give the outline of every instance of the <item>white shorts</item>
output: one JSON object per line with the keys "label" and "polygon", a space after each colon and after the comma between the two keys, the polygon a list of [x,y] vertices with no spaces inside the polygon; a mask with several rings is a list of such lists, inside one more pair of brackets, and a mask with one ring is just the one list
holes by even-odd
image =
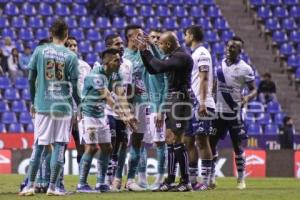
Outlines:
{"label": "white shorts", "polygon": [[34,138],[35,144],[37,141],[37,144],[42,145],[47,145],[55,143],[53,142],[58,142],[69,143],[72,125],[72,116],[56,117],[55,118],[48,114],[35,113],[34,126]]}
{"label": "white shorts", "polygon": [[162,128],[161,129],[157,129],[155,123],[155,118],[157,115],[157,113],[151,113],[148,117],[149,127],[148,127],[150,134],[144,136],[143,141],[144,142],[150,144],[156,142],[164,142],[165,140],[165,132],[166,128],[165,127],[165,123],[164,123]]}
{"label": "white shorts", "polygon": [[111,134],[107,118],[106,116],[102,118],[96,118],[84,116],[82,117],[84,118],[79,121],[78,126],[80,137],[80,143],[83,144],[94,144],[111,143]]}

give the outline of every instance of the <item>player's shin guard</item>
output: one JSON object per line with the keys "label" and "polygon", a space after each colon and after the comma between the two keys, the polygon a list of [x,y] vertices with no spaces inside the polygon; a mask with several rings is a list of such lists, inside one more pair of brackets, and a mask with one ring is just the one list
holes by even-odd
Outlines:
{"label": "player's shin guard", "polygon": [[115,177],[119,179],[123,178],[122,177],[123,169],[125,164],[127,153],[127,148],[120,148],[118,158],[117,167]]}
{"label": "player's shin guard", "polygon": [[28,171],[28,175],[27,176],[29,180],[28,181],[28,185],[26,185],[30,187],[33,186],[35,180],[40,164],[42,154],[44,147],[45,146],[41,145],[35,144],[33,150],[31,157]]}
{"label": "player's shin guard", "polygon": [[212,160],[206,160],[202,159],[201,164],[202,162],[201,172],[203,183],[204,184],[208,186],[209,184],[210,179],[211,175],[212,164]]}
{"label": "player's shin guard", "polygon": [[166,146],[164,143],[163,145],[157,146],[157,150],[156,151],[157,155],[158,167],[158,176],[157,174],[156,182],[161,183],[163,180],[164,175],[165,171],[166,155]]}
{"label": "player's shin guard", "polygon": [[139,162],[140,158],[140,153],[141,149],[139,148],[138,148],[131,146],[130,153],[129,167],[128,172],[128,179],[134,179],[135,177],[135,176]]}
{"label": "player's shin guard", "polygon": [[242,154],[236,155],[235,158],[236,165],[238,176],[238,180],[243,180],[245,177],[244,178],[245,174],[245,156],[243,152]]}
{"label": "player's shin guard", "polygon": [[177,161],[178,160],[180,168],[181,176],[183,182],[185,183],[189,183],[189,179],[188,164],[188,156],[187,151],[184,144],[182,143],[178,144],[175,144],[174,146],[174,150]]}
{"label": "player's shin guard", "polygon": [[104,184],[105,182],[105,176],[107,172],[110,156],[110,155],[102,151],[101,152],[99,158],[97,161],[97,184]]}
{"label": "player's shin guard", "polygon": [[176,168],[177,160],[175,156],[174,146],[173,144],[169,144],[167,145],[168,157],[168,178],[167,180],[168,184],[174,183],[175,181],[176,172]]}
{"label": "player's shin guard", "polygon": [[93,157],[94,156],[88,153],[84,153],[81,159],[80,164],[79,180],[79,184],[82,185],[88,184],[87,183],[87,177],[89,173],[89,169],[90,170]]}
{"label": "player's shin guard", "polygon": [[50,189],[55,190],[56,183],[59,176],[64,165],[64,159],[65,145],[66,147],[65,143],[60,143],[56,142],[53,146],[53,150],[50,163],[51,170],[50,181],[50,186],[49,184]]}

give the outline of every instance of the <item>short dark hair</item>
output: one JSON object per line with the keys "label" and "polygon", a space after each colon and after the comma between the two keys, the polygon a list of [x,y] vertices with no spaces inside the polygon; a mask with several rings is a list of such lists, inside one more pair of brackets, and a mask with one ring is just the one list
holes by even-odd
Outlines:
{"label": "short dark hair", "polygon": [[77,39],[73,36],[68,36],[67,40],[64,45],[66,47],[70,46],[69,45],[68,39],[69,40],[75,40],[77,43]]}
{"label": "short dark hair", "polygon": [[264,77],[272,78],[271,74],[267,72],[263,74],[263,78]]}
{"label": "short dark hair", "polygon": [[149,32],[149,33],[154,32],[162,33],[162,30],[158,28],[151,28]]}
{"label": "short dark hair", "polygon": [[56,20],[55,20],[51,26],[50,31],[53,37],[55,37],[62,40],[66,38],[64,37],[67,37],[68,31],[68,27],[67,23],[63,20],[62,19],[58,19]]}
{"label": "short dark hair", "polygon": [[114,34],[110,34],[105,37],[105,46],[107,47],[112,45],[113,43],[113,39],[118,38],[116,37],[120,37],[120,35],[115,33]]}
{"label": "short dark hair", "polygon": [[40,46],[51,42],[52,41],[48,38],[44,38],[40,40],[39,39],[38,46]]}
{"label": "short dark hair", "polygon": [[112,48],[108,48],[110,49],[106,49],[100,53],[100,57],[102,61],[104,59],[106,55],[111,55],[120,54],[119,50]]}
{"label": "short dark hair", "polygon": [[185,29],[184,33],[186,34],[188,32],[193,35],[194,39],[195,40],[199,42],[202,42],[204,37],[203,30],[201,26],[197,25],[193,25],[189,26],[189,27]]}
{"label": "short dark hair", "polygon": [[243,46],[244,44],[244,42],[241,37],[237,36],[233,36],[230,40],[237,41],[241,42],[242,44]]}
{"label": "short dark hair", "polygon": [[125,34],[125,38],[127,42],[128,40],[128,33],[130,30],[141,29],[143,28],[139,25],[135,24],[129,24],[131,25],[127,25],[125,28],[125,32],[124,30]]}

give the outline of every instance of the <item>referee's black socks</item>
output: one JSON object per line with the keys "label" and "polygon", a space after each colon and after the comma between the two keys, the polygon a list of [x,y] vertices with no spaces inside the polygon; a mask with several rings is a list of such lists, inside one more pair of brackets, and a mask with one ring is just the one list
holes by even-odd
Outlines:
{"label": "referee's black socks", "polygon": [[181,178],[184,183],[189,183],[189,167],[188,154],[184,144],[182,143],[178,143],[180,144],[175,144],[174,147],[175,156],[179,163],[181,175]]}
{"label": "referee's black socks", "polygon": [[170,184],[175,182],[176,172],[176,167],[177,161],[175,155],[174,146],[173,144],[169,144],[167,145],[168,159],[168,166],[167,171],[168,169],[168,175],[167,182]]}

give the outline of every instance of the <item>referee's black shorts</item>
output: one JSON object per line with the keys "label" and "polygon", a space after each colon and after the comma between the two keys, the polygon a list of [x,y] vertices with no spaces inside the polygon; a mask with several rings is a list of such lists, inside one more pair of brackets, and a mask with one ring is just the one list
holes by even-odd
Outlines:
{"label": "referee's black shorts", "polygon": [[183,134],[187,131],[188,131],[190,120],[192,116],[192,103],[189,92],[187,91],[185,92],[169,92],[165,100],[165,104],[166,118],[165,122],[166,124],[166,129],[171,129],[173,133],[178,134]]}

